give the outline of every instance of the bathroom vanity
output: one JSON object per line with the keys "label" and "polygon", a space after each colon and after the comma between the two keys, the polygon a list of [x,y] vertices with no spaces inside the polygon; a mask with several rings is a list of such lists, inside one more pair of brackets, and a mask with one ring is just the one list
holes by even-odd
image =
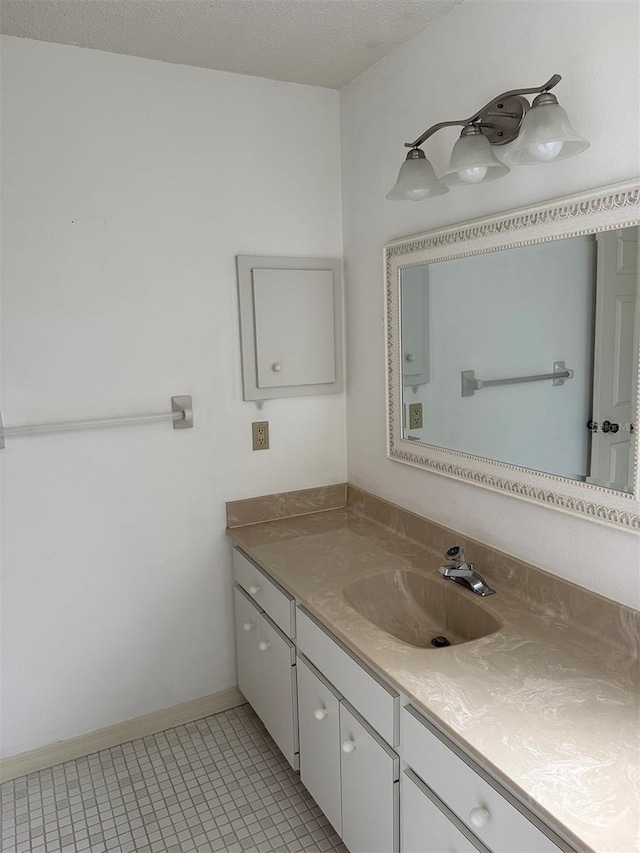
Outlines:
{"label": "bathroom vanity", "polygon": [[[303,500],[302,516],[274,519],[283,512],[295,514],[294,497],[275,499],[273,515],[247,501],[228,505],[229,531],[234,540],[234,588],[239,687],[352,853],[430,853],[478,851],[498,853],[546,853],[550,851],[633,851],[638,843],[638,680],[633,658],[638,636],[638,614],[476,543],[464,542],[468,553],[498,593],[485,600],[437,575],[443,552],[462,537],[348,486],[346,505],[313,513]],[[406,620],[394,619],[394,585],[415,607]],[[449,635],[451,646],[434,649],[429,640],[432,630]],[[430,625],[430,610],[443,620]]]}
{"label": "bathroom vanity", "polygon": [[[352,853],[553,853],[557,851],[640,852],[640,681],[638,677],[640,614],[347,485],[227,504],[228,528],[234,540],[235,603],[239,686]],[[385,247],[388,459],[636,533],[640,530],[637,424],[640,410],[637,310],[640,185],[633,181],[395,240]],[[442,567],[444,553],[461,544],[482,577],[473,576],[481,598],[453,581],[469,568],[455,548],[456,564]],[[456,332],[455,353],[448,343]]]}

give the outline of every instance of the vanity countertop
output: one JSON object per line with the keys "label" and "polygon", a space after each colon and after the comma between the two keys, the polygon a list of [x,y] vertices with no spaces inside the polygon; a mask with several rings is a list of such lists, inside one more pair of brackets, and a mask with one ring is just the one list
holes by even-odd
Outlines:
{"label": "vanity countertop", "polygon": [[[442,584],[454,584],[436,575],[442,560],[442,549],[423,545],[347,507],[230,528],[235,543],[363,659],[371,665],[521,799],[580,851],[624,853],[640,850],[640,692],[637,661],[625,646],[590,630],[597,619],[583,619],[581,625],[567,618],[567,607],[558,599],[530,602],[521,590],[512,591],[507,576],[479,563],[478,568],[498,594],[475,601],[501,623],[495,634],[466,644],[427,650],[399,641],[361,616],[344,599],[343,588],[354,580],[400,569],[432,574]],[[637,631],[636,613],[621,606],[614,639]],[[472,596],[471,592],[455,586],[454,593]],[[599,602],[594,596],[594,617]]]}

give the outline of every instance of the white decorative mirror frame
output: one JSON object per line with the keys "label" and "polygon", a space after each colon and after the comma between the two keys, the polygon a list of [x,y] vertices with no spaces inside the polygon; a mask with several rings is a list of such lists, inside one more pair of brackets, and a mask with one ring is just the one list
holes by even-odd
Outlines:
{"label": "white decorative mirror frame", "polygon": [[393,241],[385,247],[388,387],[388,458],[552,507],[630,530],[640,531],[640,479],[638,441],[638,424],[640,420],[640,386],[637,394],[633,488],[632,494],[509,464],[405,438],[403,431],[403,390],[400,294],[401,271],[405,268],[542,242],[633,226],[640,224],[640,180],[603,188]]}

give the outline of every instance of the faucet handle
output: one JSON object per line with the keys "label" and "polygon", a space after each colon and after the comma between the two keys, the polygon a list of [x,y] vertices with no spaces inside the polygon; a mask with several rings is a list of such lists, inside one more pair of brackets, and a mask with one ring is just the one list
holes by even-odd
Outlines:
{"label": "faucet handle", "polygon": [[453,546],[447,550],[445,554],[445,558],[451,561],[452,564],[457,568],[466,563],[466,559],[464,550],[462,546]]}

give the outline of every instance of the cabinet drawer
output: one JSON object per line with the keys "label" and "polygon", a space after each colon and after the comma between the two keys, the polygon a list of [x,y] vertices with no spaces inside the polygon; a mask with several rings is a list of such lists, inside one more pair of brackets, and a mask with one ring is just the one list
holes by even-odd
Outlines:
{"label": "cabinet drawer", "polygon": [[344,645],[333,637],[303,608],[299,607],[297,615],[297,647],[323,674],[348,701],[392,747],[399,744],[399,695],[382,681],[373,671],[365,667],[354,658]]}
{"label": "cabinet drawer", "polygon": [[287,636],[291,638],[295,637],[295,600],[270,578],[238,549],[233,548],[233,559],[234,579],[269,616]]}
{"label": "cabinet drawer", "polygon": [[340,719],[343,840],[350,853],[397,853],[399,846],[399,758],[343,699],[340,704]]}
{"label": "cabinet drawer", "polygon": [[403,757],[414,771],[469,829],[495,853],[557,853],[561,849],[531,821],[540,822],[534,816],[530,819],[513,804],[515,798],[507,794],[509,801],[500,793],[473,767],[470,759],[462,759],[460,750],[445,741],[443,736],[411,706],[403,708]]}
{"label": "cabinet drawer", "polygon": [[341,785],[340,776],[340,698],[312,665],[302,657],[298,657],[297,666],[299,735],[300,753],[299,761],[301,781],[314,798],[339,835],[342,835]]}
{"label": "cabinet drawer", "polygon": [[421,781],[410,771],[405,771],[402,780],[401,802],[402,806],[401,829],[401,853],[479,853],[490,853],[486,847],[470,833],[458,819],[450,812],[444,812],[445,808]]}

